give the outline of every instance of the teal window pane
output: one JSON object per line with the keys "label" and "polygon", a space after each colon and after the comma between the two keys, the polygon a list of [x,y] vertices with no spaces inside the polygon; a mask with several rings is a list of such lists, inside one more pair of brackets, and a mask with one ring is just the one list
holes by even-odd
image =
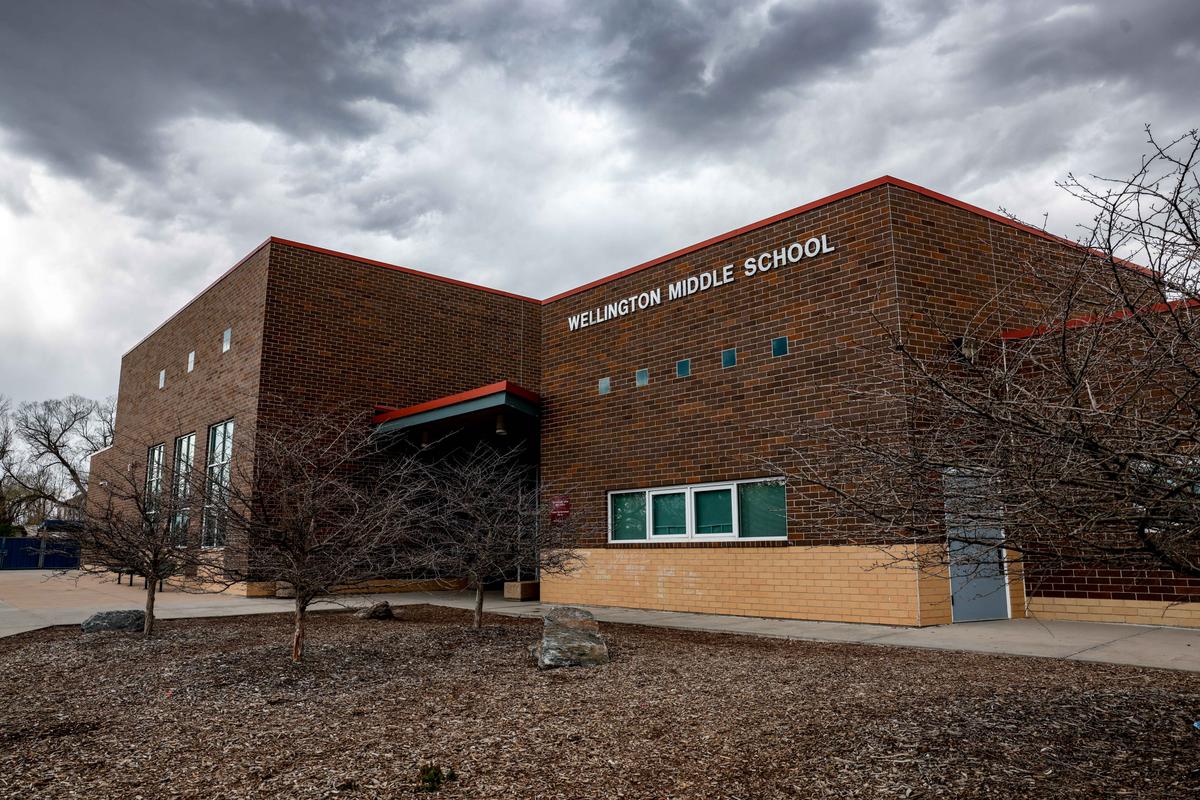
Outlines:
{"label": "teal window pane", "polygon": [[609,377],[599,379],[598,384],[598,392],[601,396],[609,393],[611,389],[611,382]]}
{"label": "teal window pane", "polygon": [[739,484],[739,538],[774,537],[786,537],[787,531],[785,486],[781,483],[769,482]]}
{"label": "teal window pane", "polygon": [[786,336],[772,339],[771,344],[772,357],[778,357],[788,355],[789,345],[788,339]]}
{"label": "teal window pane", "polygon": [[733,532],[732,493],[730,489],[694,491],[694,507],[696,534],[727,534]]}
{"label": "teal window pane", "polygon": [[646,538],[646,496],[644,492],[631,492],[611,495],[611,528],[613,540],[642,540]]}
{"label": "teal window pane", "polygon": [[690,359],[684,359],[676,362],[676,376],[680,378],[685,378],[690,376]]}
{"label": "teal window pane", "polygon": [[651,503],[652,519],[652,535],[657,536],[680,535],[686,534],[686,493],[676,493],[652,495]]}
{"label": "teal window pane", "polygon": [[640,369],[635,372],[635,382],[637,387],[643,387],[647,385],[649,381],[648,369]]}
{"label": "teal window pane", "polygon": [[722,351],[721,358],[722,367],[727,368],[735,366],[737,361],[736,348],[731,348]]}

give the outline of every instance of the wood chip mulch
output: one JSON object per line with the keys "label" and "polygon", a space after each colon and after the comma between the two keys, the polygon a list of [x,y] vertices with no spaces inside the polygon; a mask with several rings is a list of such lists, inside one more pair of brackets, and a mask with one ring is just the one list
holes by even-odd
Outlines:
{"label": "wood chip mulch", "polygon": [[[538,621],[492,617],[482,632],[469,630],[466,612],[422,606],[407,608],[399,621],[363,621],[341,612],[313,615],[306,663],[289,664],[289,620],[285,615],[163,622],[157,639],[55,628],[0,640],[0,796],[28,798],[392,797],[549,798],[1200,798],[1200,678],[1197,674],[1002,656],[801,642],[603,624],[614,661],[605,667],[538,672],[526,651],[541,632]],[[421,766],[434,765],[457,776],[433,795],[419,791]]]}

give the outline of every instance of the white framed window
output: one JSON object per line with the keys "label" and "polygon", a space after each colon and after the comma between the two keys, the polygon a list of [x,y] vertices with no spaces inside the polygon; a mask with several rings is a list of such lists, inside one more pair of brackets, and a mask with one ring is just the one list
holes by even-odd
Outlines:
{"label": "white framed window", "polygon": [[189,501],[191,494],[196,433],[191,433],[175,439],[172,478],[172,505],[171,532],[177,545],[186,545],[191,511]]}
{"label": "white framed window", "polygon": [[195,364],[195,351],[190,351],[188,355],[187,362],[187,372],[190,373],[194,370]]}
{"label": "white framed window", "polygon": [[787,539],[786,490],[782,478],[767,477],[745,480],[615,491],[608,492],[608,542],[613,543],[668,541],[725,541],[755,539]]}
{"label": "white framed window", "polygon": [[165,369],[161,369],[158,376],[158,389],[162,390],[165,386]]}
{"label": "white framed window", "polygon": [[161,443],[148,448],[147,455],[145,490],[145,507],[146,517],[152,520],[157,516],[161,503],[162,480],[163,470],[164,444]]}
{"label": "white framed window", "polygon": [[232,334],[232,329],[231,327],[224,330],[222,337],[222,353],[228,352],[231,348]]}
{"label": "white framed window", "polygon": [[226,526],[225,505],[228,499],[234,426],[234,421],[230,419],[211,426],[209,430],[207,453],[205,504],[201,540],[202,547],[223,547],[225,543]]}

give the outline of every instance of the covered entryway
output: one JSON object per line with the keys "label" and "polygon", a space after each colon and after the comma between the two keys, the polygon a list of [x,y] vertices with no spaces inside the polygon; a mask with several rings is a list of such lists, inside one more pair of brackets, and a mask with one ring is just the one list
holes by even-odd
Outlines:
{"label": "covered entryway", "polygon": [[952,612],[953,623],[1005,619],[1011,617],[1008,581],[1003,545],[1004,533],[1001,516],[1002,510],[992,490],[991,479],[986,476],[947,473],[944,479],[947,535],[949,552]]}

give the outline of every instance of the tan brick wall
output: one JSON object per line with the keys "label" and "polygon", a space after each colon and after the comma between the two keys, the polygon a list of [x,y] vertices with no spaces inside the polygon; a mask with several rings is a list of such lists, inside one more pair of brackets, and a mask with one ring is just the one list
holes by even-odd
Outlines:
{"label": "tan brick wall", "polygon": [[[541,602],[614,606],[704,613],[902,625],[925,625],[949,622],[948,611],[924,619],[917,585],[937,586],[937,578],[923,577],[912,568],[886,565],[901,555],[873,548],[846,545],[772,548],[689,548],[663,549],[611,547],[585,550],[586,567],[570,576],[546,576],[541,585]],[[937,589],[947,597],[949,589]]]}
{"label": "tan brick wall", "polygon": [[1149,624],[1200,628],[1200,602],[1172,603],[1161,601],[1149,601],[1048,597],[1029,597],[1029,612],[1031,617],[1043,619]]}

